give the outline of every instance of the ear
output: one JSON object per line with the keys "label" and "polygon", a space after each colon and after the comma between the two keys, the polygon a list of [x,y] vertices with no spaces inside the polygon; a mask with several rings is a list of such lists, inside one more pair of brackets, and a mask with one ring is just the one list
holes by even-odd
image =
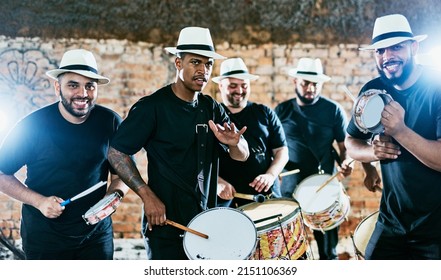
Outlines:
{"label": "ear", "polygon": [[54,84],[55,95],[58,97],[60,97],[60,93],[61,87],[60,83],[57,81],[55,81]]}
{"label": "ear", "polygon": [[182,69],[182,59],[178,57],[176,57],[175,60],[175,66],[178,71]]}
{"label": "ear", "polygon": [[419,48],[419,44],[418,41],[414,40],[411,45],[411,51],[413,56],[415,56],[416,55]]}

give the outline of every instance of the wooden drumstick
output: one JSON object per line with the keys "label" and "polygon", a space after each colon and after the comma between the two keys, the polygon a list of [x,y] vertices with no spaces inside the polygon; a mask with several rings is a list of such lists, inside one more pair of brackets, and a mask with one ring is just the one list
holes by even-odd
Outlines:
{"label": "wooden drumstick", "polygon": [[236,193],[235,192],[234,197],[238,198],[247,199],[245,200],[250,200],[258,202],[264,202],[266,200],[265,196],[261,194],[254,195],[250,194]]}
{"label": "wooden drumstick", "polygon": [[[320,186],[316,191],[316,193],[320,191],[322,189],[335,178],[342,172],[337,172],[329,178],[321,185]],[[354,163],[354,159],[353,159],[346,165],[350,165],[353,161]]]}
{"label": "wooden drumstick", "polygon": [[208,235],[202,233],[187,227],[180,224],[167,219],[166,220],[166,224],[173,226],[180,229],[194,234],[206,239],[210,238],[209,237]]}
{"label": "wooden drumstick", "polygon": [[298,173],[300,172],[300,169],[295,169],[293,170],[281,173],[279,175],[280,178],[286,176]]}
{"label": "wooden drumstick", "polygon": [[342,172],[338,172],[336,173],[329,178],[321,185],[320,186],[316,191],[316,193],[320,191],[322,189],[335,178]]}

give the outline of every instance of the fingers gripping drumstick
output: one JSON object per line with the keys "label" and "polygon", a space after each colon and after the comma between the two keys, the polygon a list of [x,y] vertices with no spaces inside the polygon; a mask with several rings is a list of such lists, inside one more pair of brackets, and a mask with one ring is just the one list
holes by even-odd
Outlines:
{"label": "fingers gripping drumstick", "polygon": [[166,222],[166,224],[173,226],[182,230],[187,231],[194,234],[206,239],[210,238],[209,237],[209,236],[200,232],[187,227],[180,224],[167,219]]}

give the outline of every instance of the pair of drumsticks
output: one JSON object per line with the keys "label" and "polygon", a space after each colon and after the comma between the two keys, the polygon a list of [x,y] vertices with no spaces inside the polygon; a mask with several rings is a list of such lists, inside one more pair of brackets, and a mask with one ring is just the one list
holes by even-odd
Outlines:
{"label": "pair of drumsticks", "polygon": [[[209,237],[209,236],[205,234],[185,226],[170,220],[166,219],[166,224],[173,226],[180,229],[191,233],[206,239],[210,238]],[[235,193],[234,197],[245,199],[253,200],[259,202],[263,202],[266,198],[262,195],[253,195],[249,194]],[[299,168],[291,171],[284,172],[279,174],[279,178],[290,175],[300,172]]]}

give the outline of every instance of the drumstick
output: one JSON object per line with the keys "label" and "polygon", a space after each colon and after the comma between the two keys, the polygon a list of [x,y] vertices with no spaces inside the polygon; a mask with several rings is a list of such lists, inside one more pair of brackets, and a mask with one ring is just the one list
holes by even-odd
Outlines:
{"label": "drumstick", "polygon": [[293,170],[281,173],[279,175],[280,178],[286,176],[298,173],[300,172],[300,169],[295,169]]}
{"label": "drumstick", "polygon": [[[316,191],[316,193],[320,191],[322,189],[335,178],[342,172],[337,172],[329,178],[321,185],[320,186]],[[353,159],[346,165],[350,165],[353,161],[354,163],[354,159]]]}
{"label": "drumstick", "polygon": [[355,101],[355,97],[353,95],[345,85],[342,86],[342,87],[345,93],[350,97],[352,101]]}
{"label": "drumstick", "polygon": [[316,193],[320,191],[322,189],[336,177],[341,173],[339,172],[336,173],[329,178],[321,185],[320,186],[316,191]]}
{"label": "drumstick", "polygon": [[254,195],[250,194],[236,193],[235,192],[234,197],[239,198],[250,200],[252,200],[258,202],[264,202],[265,200],[265,196],[261,194]]}
{"label": "drumstick", "polygon": [[194,234],[206,239],[210,238],[209,237],[208,235],[202,233],[187,227],[180,224],[167,219],[166,220],[166,224],[170,225],[183,230]]}
{"label": "drumstick", "polygon": [[85,196],[92,192],[96,190],[107,183],[106,181],[102,181],[98,183],[84,191],[78,194],[71,198],[60,203],[61,206],[64,206],[75,200]]}

